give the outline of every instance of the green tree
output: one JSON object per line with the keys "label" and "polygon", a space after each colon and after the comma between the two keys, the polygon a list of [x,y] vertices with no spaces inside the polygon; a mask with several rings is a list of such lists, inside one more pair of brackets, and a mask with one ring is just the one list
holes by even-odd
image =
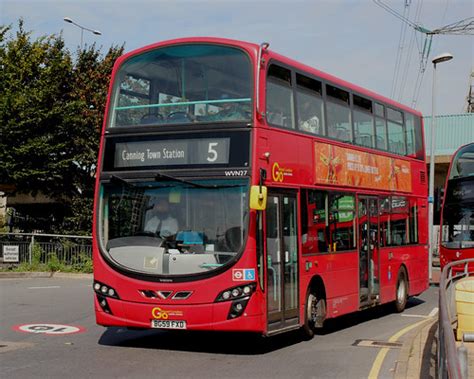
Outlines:
{"label": "green tree", "polygon": [[[0,162],[0,186],[13,188],[12,193],[45,194],[56,201],[62,205],[61,217],[55,217],[56,224],[51,225],[54,231],[90,233],[95,170],[101,129],[110,75],[114,61],[123,53],[123,47],[112,46],[103,57],[95,45],[76,52],[76,60],[67,49],[61,35],[53,35],[32,39],[31,32],[25,30],[24,23],[20,19],[17,32],[13,34],[11,26],[0,26]],[[47,231],[49,224],[42,227]]]}
{"label": "green tree", "polygon": [[74,130],[75,140],[69,140],[70,147],[74,157],[73,166],[74,176],[73,180],[76,191],[71,194],[71,210],[65,219],[61,227],[62,231],[70,231],[79,233],[83,231],[91,232],[92,226],[92,213],[96,166],[103,120],[110,77],[115,60],[123,53],[123,47],[112,46],[102,58],[100,51],[93,45],[85,49],[77,51],[77,60],[73,68],[72,89],[71,94],[76,108],[69,123]]}
{"label": "green tree", "polygon": [[2,130],[2,138],[0,143],[1,177],[2,183],[14,184],[16,190],[35,194],[39,191],[55,196],[69,193],[72,188],[64,174],[71,161],[71,157],[64,148],[64,141],[60,130],[63,126],[64,114],[70,110],[69,96],[71,89],[72,62],[64,47],[64,42],[61,37],[53,36],[31,40],[31,33],[24,30],[21,19],[15,38],[5,39],[6,34],[11,28],[3,28],[0,49],[0,64],[2,68],[0,98],[0,123]]}

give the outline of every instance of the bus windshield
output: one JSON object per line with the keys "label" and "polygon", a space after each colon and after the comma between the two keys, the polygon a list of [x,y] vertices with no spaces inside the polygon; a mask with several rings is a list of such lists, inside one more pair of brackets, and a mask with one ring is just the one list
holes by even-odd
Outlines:
{"label": "bus windshield", "polygon": [[451,165],[450,175],[449,179],[452,179],[464,177],[474,176],[474,144],[471,144],[460,149],[453,160],[452,167]]}
{"label": "bus windshield", "polygon": [[445,207],[443,214],[442,245],[447,248],[470,248],[474,247],[474,204],[465,203],[463,204],[451,204]]}
{"label": "bus windshield", "polygon": [[248,180],[204,180],[183,182],[167,179],[160,181],[132,183],[119,179],[101,187],[101,239],[106,256],[120,266],[131,271],[160,276],[189,275],[212,271],[234,261],[236,257],[243,249],[247,229],[248,215]]}
{"label": "bus windshield", "polygon": [[122,127],[171,124],[186,124],[233,121],[250,121],[252,112],[252,88],[250,59],[242,50],[225,46],[206,44],[184,44],[155,49],[133,57],[124,62],[118,70],[112,92],[111,109],[108,120],[108,127]]}

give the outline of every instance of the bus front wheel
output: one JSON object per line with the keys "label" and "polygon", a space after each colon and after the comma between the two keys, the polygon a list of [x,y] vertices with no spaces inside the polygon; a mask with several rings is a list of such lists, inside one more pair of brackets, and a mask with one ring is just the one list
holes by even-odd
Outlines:
{"label": "bus front wheel", "polygon": [[408,284],[406,270],[402,267],[399,271],[397,279],[396,292],[396,296],[394,306],[395,304],[395,309],[398,313],[403,312],[406,306],[408,298]]}
{"label": "bus front wheel", "polygon": [[306,299],[305,308],[305,318],[302,330],[306,338],[311,339],[315,333],[315,329],[323,326],[325,315],[325,302],[323,298],[319,298],[314,292],[309,291]]}

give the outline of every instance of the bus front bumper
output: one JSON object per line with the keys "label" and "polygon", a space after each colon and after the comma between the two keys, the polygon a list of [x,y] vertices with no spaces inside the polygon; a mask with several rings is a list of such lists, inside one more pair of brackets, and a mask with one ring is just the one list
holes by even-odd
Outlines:
{"label": "bus front bumper", "polygon": [[94,296],[96,319],[97,324],[109,327],[111,326],[152,329],[153,320],[185,321],[185,330],[241,331],[265,333],[265,321],[262,313],[259,308],[254,296],[250,298],[244,310],[240,316],[229,319],[229,312],[232,305],[232,301],[192,305],[174,304],[155,304],[131,302],[106,297],[108,313],[99,303],[98,296]]}

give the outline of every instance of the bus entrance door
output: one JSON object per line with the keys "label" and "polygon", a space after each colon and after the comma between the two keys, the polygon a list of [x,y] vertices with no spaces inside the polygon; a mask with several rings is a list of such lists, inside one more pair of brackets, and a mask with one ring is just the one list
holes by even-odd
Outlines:
{"label": "bus entrance door", "polygon": [[358,205],[359,221],[359,289],[360,305],[363,306],[371,305],[378,302],[379,298],[379,255],[378,232],[379,228],[378,211],[378,199],[374,197],[359,197]]}
{"label": "bus entrance door", "polygon": [[287,192],[281,193],[269,193],[268,198],[266,212],[266,252],[267,260],[266,264],[267,284],[267,308],[268,334],[298,326],[298,254],[297,231],[297,208],[296,193]]}

